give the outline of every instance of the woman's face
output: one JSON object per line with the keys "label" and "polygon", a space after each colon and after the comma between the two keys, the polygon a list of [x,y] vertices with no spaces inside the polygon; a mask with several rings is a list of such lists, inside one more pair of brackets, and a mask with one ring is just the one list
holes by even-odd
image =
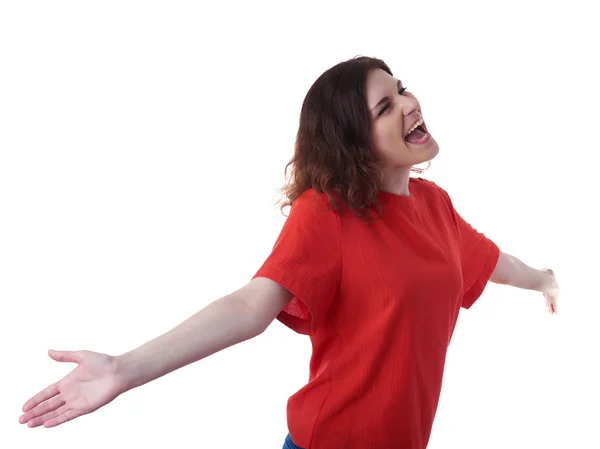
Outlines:
{"label": "woman's face", "polygon": [[404,89],[402,82],[380,69],[374,69],[368,75],[366,85],[366,100],[371,119],[371,132],[370,139],[372,148],[387,170],[402,167],[411,167],[432,160],[439,152],[439,145],[428,132],[423,123],[420,105],[416,97]]}

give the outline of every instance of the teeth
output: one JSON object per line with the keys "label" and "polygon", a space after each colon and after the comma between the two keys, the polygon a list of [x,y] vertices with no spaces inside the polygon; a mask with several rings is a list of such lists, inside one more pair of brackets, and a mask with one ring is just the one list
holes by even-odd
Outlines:
{"label": "teeth", "polygon": [[415,123],[411,129],[405,134],[405,137],[412,132],[419,126],[423,124],[424,120],[422,119],[421,119],[416,123]]}

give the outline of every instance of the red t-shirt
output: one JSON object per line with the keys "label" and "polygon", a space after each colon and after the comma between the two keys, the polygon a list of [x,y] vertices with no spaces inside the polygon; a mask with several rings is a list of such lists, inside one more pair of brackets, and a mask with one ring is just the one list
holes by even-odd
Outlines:
{"label": "red t-shirt", "polygon": [[378,197],[383,207],[382,218],[370,224],[357,219],[347,208],[338,213],[328,210],[326,196],[309,189],[295,201],[270,255],[254,277],[265,277],[277,282],[295,295],[277,319],[297,332],[310,335],[313,347],[310,365],[309,383],[289,398],[287,412],[289,432],[295,444],[306,449],[423,449],[427,446],[439,398],[446,353],[461,306],[468,309],[482,293],[497,263],[500,251],[493,242],[475,230],[456,213],[447,193],[432,182],[411,177],[409,197],[380,191]]}

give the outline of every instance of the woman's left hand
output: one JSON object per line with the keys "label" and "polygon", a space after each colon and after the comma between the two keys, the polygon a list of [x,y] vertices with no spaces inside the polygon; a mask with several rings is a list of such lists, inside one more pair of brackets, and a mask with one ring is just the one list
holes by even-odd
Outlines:
{"label": "woman's left hand", "polygon": [[549,276],[547,285],[542,292],[545,299],[546,305],[548,309],[551,314],[557,314],[557,306],[560,294],[560,289],[557,282],[556,277],[552,269],[543,269],[542,271],[548,274]]}

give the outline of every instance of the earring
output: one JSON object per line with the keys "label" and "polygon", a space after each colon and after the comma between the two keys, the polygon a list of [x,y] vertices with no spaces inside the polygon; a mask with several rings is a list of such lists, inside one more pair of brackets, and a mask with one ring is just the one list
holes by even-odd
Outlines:
{"label": "earring", "polygon": [[427,161],[428,165],[426,168],[423,168],[413,167],[411,170],[419,174],[421,174],[431,166],[431,161]]}

